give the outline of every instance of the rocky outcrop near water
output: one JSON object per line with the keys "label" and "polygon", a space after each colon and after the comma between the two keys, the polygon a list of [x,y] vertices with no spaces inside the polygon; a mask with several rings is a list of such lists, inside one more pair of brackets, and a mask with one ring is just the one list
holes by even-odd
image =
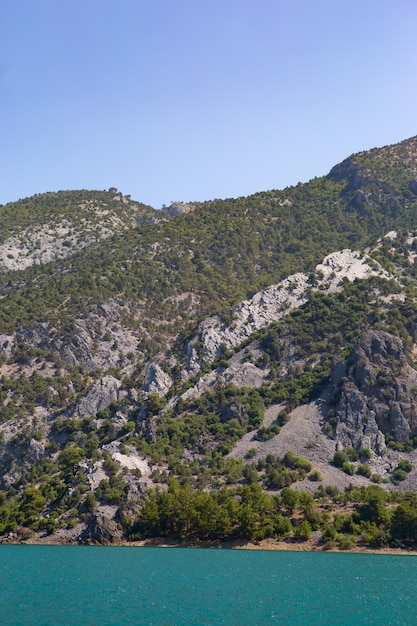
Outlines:
{"label": "rocky outcrop near water", "polygon": [[91,517],[84,531],[79,535],[79,543],[107,545],[121,542],[122,534],[118,528],[116,522],[108,515],[102,512],[96,512]]}

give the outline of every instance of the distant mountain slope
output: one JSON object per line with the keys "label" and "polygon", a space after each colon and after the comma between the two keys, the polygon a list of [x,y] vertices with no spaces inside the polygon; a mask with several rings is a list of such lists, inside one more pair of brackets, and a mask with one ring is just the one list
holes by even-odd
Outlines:
{"label": "distant mountain slope", "polygon": [[[0,271],[17,270],[25,269],[35,264],[44,264],[67,257],[84,248],[141,223],[155,220],[156,213],[149,208],[132,202],[121,195],[103,192],[60,192],[56,194],[47,194],[6,206],[1,216],[4,226],[2,233],[3,239],[8,230],[12,232],[0,245]],[[14,220],[8,219],[11,213]],[[26,228],[22,228],[25,223],[29,224]]]}
{"label": "distant mountain slope", "polygon": [[[40,321],[57,309],[73,316],[77,308],[99,303],[117,294],[126,302],[140,300],[148,326],[156,316],[177,329],[180,315],[185,324],[217,312],[227,313],[230,306],[297,271],[310,272],[325,255],[344,248],[361,248],[369,239],[379,237],[393,229],[415,227],[417,218],[417,196],[414,190],[416,138],[395,146],[357,155],[332,170],[330,175],[281,191],[270,191],[243,198],[215,201],[194,205],[194,211],[157,222],[158,212],[124,202],[119,196],[105,192],[65,192],[63,197],[59,194],[45,194],[45,206],[42,210],[42,195],[0,208],[0,220],[5,222],[2,232],[11,234],[19,240],[27,238],[31,218],[36,221],[32,228],[41,224],[63,224],[57,266],[46,264],[30,267],[18,276],[0,275],[0,285],[15,311],[14,320]],[[26,254],[38,263],[43,258],[22,243],[18,254],[2,251],[17,257],[9,260],[9,266],[16,267]],[[94,203],[94,193],[109,212],[88,210],[84,196],[90,194],[87,202]],[[97,241],[92,249],[80,250],[94,234]],[[30,240],[32,248],[41,245],[37,229]],[[398,164],[404,151],[408,155],[404,170]],[[70,236],[66,231],[71,227],[64,221],[77,222]],[[26,305],[35,299],[40,305],[34,310]],[[52,218],[55,195],[58,203],[57,215]],[[59,259],[67,250],[73,253],[69,259]],[[132,220],[140,223],[120,233],[120,229],[131,225]],[[179,313],[178,298],[187,302]],[[16,328],[16,322],[8,317],[7,326]],[[116,234],[100,242],[101,237],[112,232]],[[7,307],[5,302],[3,320],[6,325]],[[31,205],[36,208],[32,216]]]}

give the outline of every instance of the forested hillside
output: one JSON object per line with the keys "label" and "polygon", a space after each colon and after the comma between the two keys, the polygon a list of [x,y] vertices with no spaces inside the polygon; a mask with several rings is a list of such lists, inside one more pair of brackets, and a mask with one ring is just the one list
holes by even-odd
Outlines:
{"label": "forested hillside", "polygon": [[[0,466],[0,532],[6,540],[33,536],[65,541],[101,542],[156,536],[209,539],[292,537],[300,541],[319,529],[325,542],[412,543],[416,538],[417,511],[409,492],[417,492],[417,374],[416,369],[417,137],[401,143],[351,156],[325,176],[287,189],[262,192],[249,197],[174,205],[158,212],[116,191],[65,191],[42,194],[0,207]],[[343,519],[328,510],[346,508]]]}

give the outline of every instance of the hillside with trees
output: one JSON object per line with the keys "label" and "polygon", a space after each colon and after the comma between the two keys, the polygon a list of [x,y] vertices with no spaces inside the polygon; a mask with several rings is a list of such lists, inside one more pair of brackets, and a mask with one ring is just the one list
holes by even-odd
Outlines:
{"label": "hillside with trees", "polygon": [[107,191],[63,191],[39,195],[0,207],[0,534],[5,541],[34,537],[39,540],[102,542],[160,537],[191,541],[276,538],[301,541],[318,532],[324,545],[413,545],[417,542],[415,496],[417,489],[417,320],[417,137],[400,143],[350,156],[325,176],[287,189],[262,192],[248,197],[181,204],[156,211],[111,188]]}

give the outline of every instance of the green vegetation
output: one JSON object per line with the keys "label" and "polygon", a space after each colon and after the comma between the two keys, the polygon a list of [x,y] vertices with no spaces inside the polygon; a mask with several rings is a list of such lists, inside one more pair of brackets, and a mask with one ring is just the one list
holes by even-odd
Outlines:
{"label": "green vegetation", "polygon": [[[35,266],[19,272],[7,273],[0,277],[0,288],[9,295],[0,312],[1,326],[8,331],[52,317],[67,321],[94,304],[117,294],[127,303],[140,299],[145,324],[150,330],[155,318],[159,320],[159,333],[184,331],[195,316],[195,311],[187,312],[191,299],[179,306],[175,296],[185,293],[199,295],[199,319],[218,311],[227,317],[232,305],[260,289],[296,271],[312,272],[316,264],[328,253],[346,247],[361,247],[394,228],[411,229],[417,226],[417,197],[408,190],[408,176],[413,177],[412,168],[399,168],[397,160],[389,161],[390,154],[379,150],[372,159],[375,168],[374,177],[369,176],[369,158],[362,154],[355,158],[357,172],[366,171],[368,203],[357,205],[356,190],[350,168],[282,191],[263,192],[244,198],[220,200],[196,204],[194,211],[172,220],[155,222],[157,212],[136,203],[122,204],[119,193],[79,191],[44,194],[0,207],[0,219],[4,236],[37,224],[47,223],[61,215],[81,220],[87,204],[95,202],[124,215],[134,208],[139,211],[136,226],[61,261]],[[379,169],[385,161],[383,184]],[[104,220],[100,212],[95,219]]]}
{"label": "green vegetation", "polygon": [[330,548],[338,546],[342,549],[350,549],[356,545],[379,548],[387,546],[402,547],[415,547],[417,540],[417,496],[413,494],[396,494],[390,493],[377,486],[350,488],[341,494],[335,487],[319,488],[314,496],[306,492],[284,488],[279,495],[266,493],[256,484],[235,488],[223,488],[210,492],[192,489],[188,486],[182,487],[173,479],[169,479],[167,490],[154,489],[150,492],[137,519],[129,531],[131,539],[159,537],[168,537],[183,541],[227,540],[232,539],[257,540],[272,537],[279,539],[291,538],[300,541],[308,540],[313,530],[321,530],[323,546]]}
{"label": "green vegetation", "polygon": [[[357,341],[367,330],[385,330],[400,338],[411,370],[416,368],[413,350],[417,337],[416,241],[410,244],[408,234],[417,228],[417,196],[408,185],[415,176],[416,138],[398,145],[353,156],[324,177],[280,191],[261,192],[250,197],[195,203],[192,211],[174,219],[121,195],[117,190],[47,193],[0,207],[1,243],[14,235],[29,256],[41,245],[33,234],[37,229],[65,223],[69,230],[61,244],[71,255],[15,271],[0,272],[0,334],[5,343],[0,356],[0,467],[3,476],[0,494],[0,535],[15,532],[18,527],[48,533],[86,521],[99,504],[129,509],[130,522],[121,522],[132,537],[170,536],[183,540],[282,537],[303,541],[320,529],[326,545],[408,545],[416,541],[415,496],[388,493],[375,485],[342,493],[321,484],[323,476],[304,458],[289,450],[281,456],[264,453],[291,417],[291,411],[305,402],[327,403],[326,435],[334,438],[342,381],[327,398],[334,356],[346,363]],[[276,323],[254,334],[233,350],[222,350],[215,363],[207,363],[193,379],[185,375],[188,342],[203,319],[216,313],[233,329],[233,306],[260,290],[300,270],[310,275],[309,301]],[[344,247],[372,250],[372,264],[386,268],[396,280],[379,276],[352,282],[345,280],[340,291],[327,292],[314,269],[324,256]],[[400,441],[389,419],[390,402],[403,402],[398,363],[393,357],[389,366],[376,371],[370,391],[388,406],[382,430],[390,450],[408,453],[417,445],[417,435]],[[359,482],[383,480],[400,491],[412,468],[411,461],[400,460],[388,480],[372,473],[371,450],[348,447],[335,453],[332,464]],[[105,373],[121,380],[120,399],[82,419],[74,408]],[[251,361],[268,373],[259,388],[241,388],[228,382],[228,368],[236,356]],[[111,457],[110,449],[129,455],[133,450],[149,461],[154,488],[144,498],[140,471],[120,467]],[[142,396],[146,368],[153,356],[174,382],[165,398],[154,392]],[[197,397],[181,395],[211,372],[212,385]],[[243,461],[228,455],[244,435],[253,440]],[[278,403],[282,409],[273,424],[263,422],[267,408]],[[290,489],[295,482],[306,479],[314,495]],[[376,240],[395,228],[397,239]],[[90,474],[103,471],[94,485]],[[195,346],[200,355],[204,349],[202,341]],[[94,357],[103,350],[99,367]]]}

